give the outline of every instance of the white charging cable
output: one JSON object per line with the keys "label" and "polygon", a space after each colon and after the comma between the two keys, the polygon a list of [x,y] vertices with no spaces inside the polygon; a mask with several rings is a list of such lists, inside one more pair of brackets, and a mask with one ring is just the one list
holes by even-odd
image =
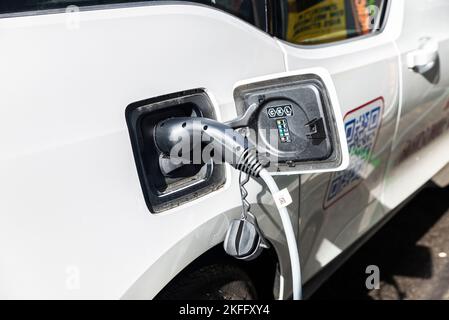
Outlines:
{"label": "white charging cable", "polygon": [[[293,286],[293,300],[302,300],[302,289],[301,270],[299,254],[295,234],[289,214],[286,207],[277,206],[280,215],[284,230],[287,242],[289,253],[291,265],[292,278]],[[260,178],[263,180],[273,196],[273,197],[280,191],[274,179],[266,169],[262,169],[259,174]]]}
{"label": "white charging cable", "polygon": [[[180,137],[194,137],[195,133],[199,134],[201,139],[208,138],[203,140],[222,150],[223,160],[229,163],[238,170],[242,171],[255,177],[259,176],[265,182],[274,198],[279,193],[279,189],[276,183],[272,177],[259,161],[256,154],[250,151],[255,149],[242,135],[227,125],[223,124],[211,119],[202,118],[200,122],[194,118],[171,118],[160,122],[155,129],[155,137],[157,146],[160,152],[166,155],[170,155],[174,147],[180,143]],[[293,296],[294,300],[299,300],[302,298],[301,277],[299,254],[296,242],[296,238],[287,209],[283,206],[277,205],[284,229],[286,237],[291,263],[293,286]],[[191,139],[184,139],[185,146],[180,150],[188,150],[192,147],[190,143]],[[225,157],[229,152],[233,157]],[[234,159],[240,159],[235,163]]]}

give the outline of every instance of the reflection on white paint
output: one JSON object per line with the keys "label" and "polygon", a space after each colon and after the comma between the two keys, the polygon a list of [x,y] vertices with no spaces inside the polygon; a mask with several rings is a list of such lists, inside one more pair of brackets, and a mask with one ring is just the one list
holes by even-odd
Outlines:
{"label": "reflection on white paint", "polygon": [[280,274],[279,291],[279,295],[278,300],[284,300],[284,294],[285,286],[284,288],[285,282],[284,275]]}
{"label": "reflection on white paint", "polygon": [[326,265],[336,257],[343,251],[334,244],[328,240],[324,238],[319,248],[315,257],[316,259],[319,263],[322,268]]}
{"label": "reflection on white paint", "polygon": [[[379,217],[378,210],[380,210],[381,209],[377,206],[377,202],[371,202],[371,204],[366,207],[364,211],[362,211],[362,215],[359,226],[358,225],[357,231],[357,235],[360,235],[368,231],[369,228],[377,222],[377,219],[380,219],[381,215]],[[376,199],[379,201],[382,199],[378,198]],[[371,192],[371,196],[373,195]],[[376,215],[377,212],[377,217]]]}

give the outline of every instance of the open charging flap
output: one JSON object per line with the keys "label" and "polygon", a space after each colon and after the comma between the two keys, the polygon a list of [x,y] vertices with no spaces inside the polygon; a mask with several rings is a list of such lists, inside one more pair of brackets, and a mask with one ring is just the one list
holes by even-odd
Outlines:
{"label": "open charging flap", "polygon": [[234,97],[239,117],[226,124],[235,129],[239,129],[257,148],[258,155],[269,161],[268,171],[273,175],[287,175],[339,171],[346,169],[349,163],[349,155],[341,110],[335,88],[331,77],[327,70],[320,68],[315,68],[294,72],[287,72],[238,82],[234,88]]}

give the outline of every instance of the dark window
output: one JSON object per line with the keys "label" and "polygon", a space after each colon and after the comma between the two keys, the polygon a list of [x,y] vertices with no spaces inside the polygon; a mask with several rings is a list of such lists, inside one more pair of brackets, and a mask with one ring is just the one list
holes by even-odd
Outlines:
{"label": "dark window", "polygon": [[[0,14],[9,13],[16,13],[54,9],[63,9],[73,5],[80,7],[103,5],[117,4],[132,3],[139,2],[139,0],[61,0],[0,0]],[[266,27],[265,0],[189,0],[185,2],[201,3],[202,4],[212,6],[230,13],[252,24],[265,31]],[[165,0],[140,0],[140,2],[150,2],[163,1]]]}
{"label": "dark window", "polygon": [[270,28],[273,34],[280,38],[292,43],[305,45],[312,44],[321,44],[358,37],[379,31],[381,26],[386,7],[386,0],[280,0],[282,1],[272,0],[270,6],[271,15]]}

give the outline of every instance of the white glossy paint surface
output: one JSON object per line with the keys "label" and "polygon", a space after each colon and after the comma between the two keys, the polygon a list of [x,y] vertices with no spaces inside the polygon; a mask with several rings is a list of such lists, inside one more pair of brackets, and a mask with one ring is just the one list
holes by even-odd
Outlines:
{"label": "white glossy paint surface", "polygon": [[[79,28],[67,30],[65,14],[0,19],[0,36],[2,47],[0,54],[0,86],[2,90],[0,97],[0,194],[0,298],[120,298],[126,293],[133,297],[140,296],[127,291],[150,267],[162,268],[164,272],[151,275],[152,281],[142,292],[149,298],[156,294],[172,277],[200,254],[221,241],[226,227],[222,220],[239,213],[240,198],[233,175],[228,177],[228,187],[176,210],[156,216],[150,214],[145,204],[136,171],[124,116],[126,106],[135,101],[182,90],[203,87],[213,93],[221,109],[221,116],[225,121],[234,117],[232,86],[239,80],[283,71],[282,53],[272,38],[234,17],[204,7],[167,5],[81,12]],[[168,264],[155,265],[175,247],[175,253]],[[79,270],[79,288],[70,285],[74,271]],[[256,196],[261,187],[254,182],[252,196]],[[276,238],[282,234],[274,229],[271,235]],[[291,192],[298,197],[297,184]]]}
{"label": "white glossy paint surface", "polygon": [[[198,256],[222,241],[229,219],[240,215],[240,199],[236,174],[228,168],[226,186],[217,192],[161,215],[151,215],[145,205],[136,171],[124,115],[125,107],[132,102],[182,90],[203,87],[213,94],[223,122],[236,116],[232,93],[234,84],[239,81],[277,73],[319,67],[329,70],[341,108],[341,116],[370,101],[383,96],[385,103],[382,126],[374,152],[381,164],[370,169],[359,186],[329,208],[322,208],[331,174],[317,174],[277,178],[281,188],[288,187],[295,201],[288,209],[297,222],[301,199],[301,250],[305,281],[363,235],[392,209],[440,170],[449,160],[447,134],[435,139],[402,161],[397,161],[409,138],[419,133],[419,129],[449,115],[444,109],[448,99],[449,72],[441,72],[439,83],[432,85],[420,75],[406,69],[405,55],[419,47],[419,37],[428,36],[438,41],[441,71],[449,70],[448,20],[445,15],[449,5],[447,0],[413,1],[393,0],[387,24],[382,34],[324,47],[298,47],[283,43],[230,15],[205,7],[182,5],[164,5],[81,12],[78,28],[67,28],[67,15],[60,14],[0,19],[0,147],[0,298],[152,298],[181,270]],[[285,297],[290,292],[289,263],[279,219],[270,196],[259,183],[253,182],[248,187],[253,208],[265,233],[275,245],[281,262]],[[414,22],[425,18],[426,24]]]}

